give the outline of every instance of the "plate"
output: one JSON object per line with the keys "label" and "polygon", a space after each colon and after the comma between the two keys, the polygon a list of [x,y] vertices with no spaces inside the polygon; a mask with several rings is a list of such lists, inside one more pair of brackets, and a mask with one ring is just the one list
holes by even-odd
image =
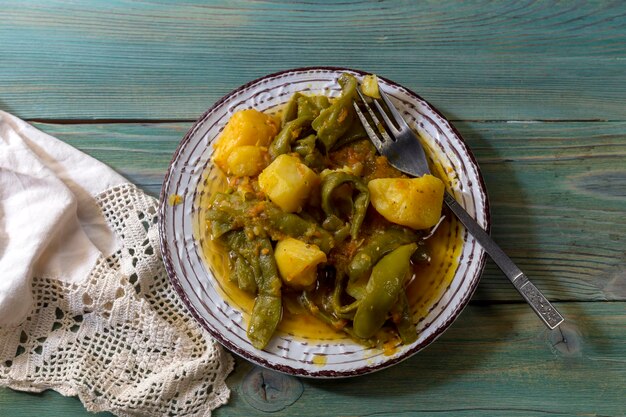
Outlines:
{"label": "plate", "polygon": [[[438,249],[443,254],[434,267],[429,300],[416,302],[412,311],[419,333],[418,339],[410,345],[369,348],[344,337],[325,339],[297,336],[288,331],[279,331],[264,350],[256,350],[246,338],[246,312],[224,288],[216,270],[205,258],[201,201],[207,194],[206,182],[214,180],[210,160],[213,143],[233,113],[242,109],[255,108],[261,111],[275,112],[297,91],[339,96],[340,90],[337,79],[341,73],[348,72],[360,77],[366,73],[343,68],[320,67],[290,70],[268,75],[241,86],[221,99],[205,112],[184,137],[175,152],[163,184],[160,207],[160,239],[165,266],[172,284],[195,318],[217,340],[231,351],[259,365],[293,375],[323,378],[343,377],[361,375],[388,367],[410,357],[431,343],[447,329],[467,304],[478,284],[485,262],[485,252],[455,219],[450,218],[444,247]],[[487,194],[477,163],[458,131],[431,105],[410,90],[380,76],[378,81],[420,136],[439,172],[446,176],[448,189],[484,229],[489,230],[490,224]],[[183,197],[173,205],[171,196]]]}

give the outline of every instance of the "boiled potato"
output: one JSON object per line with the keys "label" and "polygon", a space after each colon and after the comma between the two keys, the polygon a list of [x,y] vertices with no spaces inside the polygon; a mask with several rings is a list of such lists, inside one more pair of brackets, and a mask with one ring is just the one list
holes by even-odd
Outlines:
{"label": "boiled potato", "polygon": [[384,217],[391,222],[410,227],[417,230],[429,228],[435,225],[440,219],[443,201],[444,185],[441,180],[431,175],[425,175],[418,178],[386,178],[374,179],[368,183],[371,202],[375,209]]}
{"label": "boiled potato", "polygon": [[377,99],[381,98],[378,84],[378,80],[376,75],[367,75],[363,77],[361,85],[361,91],[366,95],[373,98]]}
{"label": "boiled potato", "polygon": [[268,147],[272,140],[279,130],[279,121],[270,115],[267,115],[254,109],[248,109],[235,112],[226,125],[220,136],[214,145],[214,153],[213,160],[224,171],[228,171],[228,159],[233,150],[237,147],[244,146],[257,146]]}
{"label": "boiled potato", "polygon": [[267,148],[258,146],[245,145],[233,148],[227,159],[226,166],[227,173],[236,177],[251,176],[257,175],[260,172],[269,164],[269,156]]}
{"label": "boiled potato", "polygon": [[296,212],[300,210],[313,188],[318,185],[319,179],[316,173],[300,161],[297,157],[288,154],[284,154],[279,156],[266,168],[261,173],[258,178],[260,188],[269,198],[274,203],[287,212]]}
{"label": "boiled potato", "polygon": [[317,278],[317,268],[318,264],[328,261],[325,254],[318,246],[312,244],[308,244],[300,240],[292,238],[287,238],[277,243],[274,254],[280,277],[285,284],[297,288],[304,288],[313,284]]}

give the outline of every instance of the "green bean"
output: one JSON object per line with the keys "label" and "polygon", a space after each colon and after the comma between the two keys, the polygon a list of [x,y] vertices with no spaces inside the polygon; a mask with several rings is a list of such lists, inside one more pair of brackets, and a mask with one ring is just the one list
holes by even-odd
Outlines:
{"label": "green bean", "polygon": [[[332,234],[325,230],[314,222],[306,220],[294,213],[285,213],[273,203],[269,202],[264,202],[264,209],[260,214],[259,218],[263,223],[266,230],[274,240],[280,240],[282,234],[316,245],[327,254],[335,245]],[[254,222],[254,219],[249,220]]]}
{"label": "green bean", "polygon": [[310,98],[315,106],[320,112],[331,105],[328,97],[324,95],[316,95],[314,96],[310,96]]}
{"label": "green bean", "polygon": [[235,193],[231,190],[228,191],[215,193],[211,200],[205,215],[205,219],[209,224],[213,238],[217,238],[230,231],[240,229],[246,224],[243,217],[239,216],[233,216],[233,211],[241,212],[250,207],[250,203],[254,197],[254,193]]}
{"label": "green bean", "polygon": [[361,300],[365,296],[366,292],[366,288],[369,277],[368,275],[364,275],[359,278],[355,280],[348,280],[346,287],[346,293],[352,297],[356,300]]}
{"label": "green bean", "polygon": [[350,224],[345,222],[335,215],[331,213],[331,215],[326,217],[326,218],[322,223],[322,227],[326,230],[332,232],[334,237],[335,243],[338,244],[342,242],[350,236]]}
{"label": "green bean", "polygon": [[235,219],[218,210],[209,209],[206,213],[206,219],[209,225],[211,237],[215,239],[220,237],[225,234],[231,231],[242,227],[243,224]]}
{"label": "green bean", "polygon": [[257,282],[261,274],[261,270],[257,253],[258,249],[255,243],[247,238],[247,234],[243,229],[231,232],[224,236],[224,240],[226,244],[235,254],[236,258],[234,263],[233,274],[237,280],[240,289],[256,294],[257,290]]}
{"label": "green bean", "polygon": [[297,92],[292,95],[289,101],[285,106],[282,112],[281,122],[281,126],[284,127],[287,123],[291,121],[297,117],[298,107],[298,99],[302,95]]}
{"label": "green bean", "polygon": [[352,259],[348,267],[348,274],[351,282],[355,281],[366,274],[383,256],[400,246],[409,243],[414,242],[418,240],[418,236],[414,233],[405,228],[395,228],[395,227],[375,234],[371,236],[366,244],[358,250]]}
{"label": "green bean", "polygon": [[310,96],[306,96],[298,92],[295,92],[285,106],[282,112],[281,123],[283,127],[289,122],[304,115],[309,115],[313,118],[317,117],[322,110],[329,107],[330,103],[327,96],[322,95]]}
{"label": "green bean", "polygon": [[350,236],[351,232],[351,225],[347,222],[344,226],[334,232],[333,235],[336,244],[338,244],[342,242]]}
{"label": "green bean", "polygon": [[236,230],[224,235],[224,241],[229,248],[234,251],[241,256],[246,256],[245,252],[247,249],[248,240],[243,230]]}
{"label": "green bean", "polygon": [[316,149],[315,145],[316,139],[316,135],[312,134],[304,138],[297,140],[292,147],[292,151],[297,153],[303,158],[304,158],[313,153]]}
{"label": "green bean", "polygon": [[307,291],[303,291],[302,295],[300,296],[300,300],[304,307],[314,316],[323,322],[336,329],[344,332],[356,340],[370,347],[374,347],[376,345],[376,341],[370,338],[365,339],[358,337],[352,328],[348,326],[345,319],[338,319],[328,312],[318,307],[311,299]]}
{"label": "green bean", "polygon": [[250,293],[255,294],[257,290],[255,276],[251,267],[250,267],[242,256],[237,256],[235,259],[234,266],[232,272],[233,277],[237,280],[238,286],[242,290]]}
{"label": "green bean", "polygon": [[277,209],[280,212],[267,213],[267,217],[270,224],[275,230],[281,232],[294,238],[303,240],[307,242],[317,245],[323,252],[328,253],[335,245],[333,235],[323,229],[316,224],[305,220],[296,214],[292,213],[285,213]]}
{"label": "green bean", "polygon": [[298,153],[302,158],[304,163],[309,167],[320,171],[325,168],[325,161],[323,156],[317,148],[316,143],[317,139],[315,135],[313,134],[298,140],[292,145],[292,151]]}
{"label": "green bean", "polygon": [[327,324],[331,326],[336,329],[341,329],[345,326],[346,322],[345,320],[336,318],[329,313],[323,309],[320,309],[311,299],[307,290],[302,292],[300,299],[302,303],[306,310]]}
{"label": "green bean", "polygon": [[326,230],[333,232],[337,231],[345,226],[345,222],[341,220],[337,215],[331,214],[326,217],[322,223],[322,227]]}
{"label": "green bean", "polygon": [[258,248],[258,257],[261,270],[261,275],[264,279],[260,282],[257,282],[259,289],[259,293],[281,296],[281,281],[279,277],[275,260],[272,246],[269,238],[257,238]]}
{"label": "green bean", "polygon": [[[226,234],[223,239],[228,246],[240,257],[244,259],[245,263],[240,260],[235,261],[235,273],[241,288],[249,291],[255,288],[258,292],[252,312],[248,328],[248,336],[253,345],[259,349],[264,348],[269,341],[277,326],[282,314],[281,293],[281,281],[278,275],[271,243],[268,237],[253,237],[255,228],[263,235],[265,230],[253,222],[248,214],[252,207],[261,202],[245,201],[240,195],[221,193],[215,197],[213,204],[206,216],[213,218],[230,215],[235,223],[246,225],[245,230],[236,230]],[[250,274],[255,278],[250,283]]]}
{"label": "green bean", "polygon": [[[260,229],[269,234],[273,240],[279,240],[286,235],[316,245],[327,254],[335,245],[333,235],[312,221],[308,221],[294,213],[286,213],[269,201],[261,201],[257,200],[245,201],[239,194],[218,193],[215,198],[211,207],[207,212],[207,218],[210,222],[214,218],[229,218],[231,222],[239,227],[247,226],[251,229]],[[257,209],[262,205],[262,210]]]}
{"label": "green bean", "polygon": [[234,251],[238,257],[235,262],[234,273],[237,277],[239,286],[244,290],[256,293],[258,290],[248,328],[248,336],[254,346],[261,349],[268,343],[282,315],[281,296],[281,281],[278,275],[277,269],[270,240],[266,237],[259,237],[249,238],[251,230],[239,230],[231,232],[224,236],[225,243]]}
{"label": "green bean", "polygon": [[241,228],[244,224],[243,219],[235,218],[231,214],[232,211],[243,211],[249,208],[250,204],[242,195],[233,193],[219,192],[214,195],[209,208],[206,213],[206,219],[210,221],[217,220],[232,223],[237,228]]}
{"label": "green bean", "polygon": [[367,138],[367,134],[359,119],[355,119],[350,127],[333,145],[331,150],[335,150],[340,148],[343,146],[361,139]]}
{"label": "green bean", "polygon": [[313,119],[319,116],[320,112],[326,108],[330,105],[328,97],[320,95],[316,96],[308,96],[300,95],[297,100],[297,117],[310,117]]}
{"label": "green bean", "polygon": [[337,205],[333,202],[333,191],[338,187],[347,183],[351,183],[353,187],[358,193],[354,200],[350,200],[351,204],[350,224],[351,222],[350,233],[352,239],[356,239],[360,228],[365,217],[369,203],[369,191],[365,183],[357,176],[340,171],[336,171],[326,175],[323,179],[321,189],[322,207],[325,213],[329,216],[334,215],[339,216],[338,210],[334,207]]}
{"label": "green bean", "polygon": [[274,296],[272,295],[258,294],[255,300],[247,331],[248,337],[254,347],[258,349],[263,349],[267,344],[271,338],[280,320],[282,313],[282,305],[281,296]]}
{"label": "green bean", "polygon": [[312,120],[312,116],[302,116],[304,117],[299,117],[286,123],[271,144],[269,148],[269,153],[272,160],[274,160],[277,156],[291,152],[291,145],[300,135],[303,129],[309,126]]}
{"label": "green bean", "polygon": [[210,223],[210,233],[213,238],[218,238],[232,230],[235,229],[233,222],[227,222],[221,221],[217,219],[213,219]]}
{"label": "green bean", "polygon": [[352,102],[356,95],[356,90],[358,83],[355,77],[345,73],[340,76],[339,81],[342,88],[342,95],[335,100],[331,105],[320,112],[319,116],[314,119],[312,123],[312,127],[317,133],[318,138],[325,148],[327,153],[339,138],[346,133],[351,126],[354,119],[354,110]]}
{"label": "green bean", "polygon": [[321,110],[317,107],[315,102],[309,97],[301,95],[298,99],[297,104],[298,104],[297,111],[297,116],[298,118],[302,117],[306,117],[312,120],[318,116]]}
{"label": "green bean", "polygon": [[392,316],[396,325],[398,332],[403,344],[412,344],[417,338],[417,332],[411,313],[407,296],[405,291],[400,291],[397,302],[392,309]]}
{"label": "green bean", "polygon": [[257,282],[258,292],[253,308],[248,328],[247,334],[254,347],[258,349],[263,349],[267,344],[271,338],[282,316],[281,281],[278,274],[271,243],[268,238],[257,238],[256,241],[259,251],[258,255],[261,272]]}
{"label": "green bean", "polygon": [[401,246],[383,257],[374,267],[366,288],[366,292],[357,309],[353,322],[353,327],[356,335],[362,338],[368,338],[373,337],[386,321],[389,311],[397,300],[399,294],[402,290],[410,268],[409,258],[417,248],[416,243]]}
{"label": "green bean", "polygon": [[345,279],[345,275],[340,271],[336,271],[335,286],[333,290],[331,298],[330,303],[333,313],[336,317],[353,320],[354,313],[360,303],[359,300],[345,306],[341,302],[341,298],[343,291],[343,287]]}

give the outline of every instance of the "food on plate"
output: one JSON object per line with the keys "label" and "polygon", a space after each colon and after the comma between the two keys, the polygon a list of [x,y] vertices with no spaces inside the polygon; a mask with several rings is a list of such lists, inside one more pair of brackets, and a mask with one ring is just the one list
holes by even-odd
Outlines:
{"label": "food on plate", "polygon": [[444,190],[445,186],[441,180],[434,176],[428,174],[418,178],[383,178],[371,180],[368,184],[372,204],[381,215],[391,222],[410,227],[417,230],[424,229],[435,226],[441,217]]}
{"label": "food on plate", "polygon": [[326,254],[316,245],[307,243],[297,239],[288,237],[277,242],[275,249],[275,257],[279,272],[281,278],[286,285],[296,288],[306,288],[314,284],[317,279],[317,268],[319,264],[327,262]]}
{"label": "food on plate", "polygon": [[[231,117],[220,136],[220,140],[214,146],[213,162],[228,174],[232,173],[229,163],[229,158],[236,149],[243,146],[251,146],[258,147],[260,151],[266,150],[272,140],[278,131],[280,122],[271,116],[254,109],[248,109],[237,112]],[[237,160],[232,163],[239,162]]]}
{"label": "food on plate", "polygon": [[361,87],[363,94],[376,99],[380,99],[381,97],[379,92],[377,76],[372,74],[370,74],[363,77],[362,83],[362,87]]}
{"label": "food on plate", "polygon": [[[311,316],[365,344],[380,345],[396,339],[407,344],[416,340],[417,333],[406,289],[415,273],[429,259],[425,239],[441,217],[444,184],[439,178],[429,175],[419,178],[408,178],[391,166],[373,147],[354,113],[352,102],[357,96],[358,81],[353,75],[343,74],[338,80],[343,92],[337,99],[321,95],[294,94],[278,117],[251,109],[234,112],[214,146],[213,162],[226,174],[228,185],[224,190],[214,193],[206,210],[207,233],[228,255],[229,280],[255,299],[247,329],[248,339],[259,350],[268,344],[281,320],[284,309]],[[375,97],[378,91],[376,78],[366,78],[361,86],[365,94]]]}
{"label": "food on plate", "polygon": [[286,212],[293,212],[300,211],[313,188],[318,185],[319,179],[316,173],[301,161],[299,157],[283,154],[276,157],[269,166],[262,171],[258,177],[258,182],[260,190],[274,203]]}

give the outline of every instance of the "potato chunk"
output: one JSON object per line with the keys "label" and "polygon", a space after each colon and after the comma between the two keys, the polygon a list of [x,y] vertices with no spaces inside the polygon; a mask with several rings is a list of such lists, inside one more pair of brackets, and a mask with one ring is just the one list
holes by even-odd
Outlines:
{"label": "potato chunk", "polygon": [[384,217],[394,223],[410,227],[417,230],[424,229],[434,226],[440,220],[443,201],[444,185],[441,180],[431,175],[425,175],[418,178],[383,178],[371,180],[368,184],[372,206]]}
{"label": "potato chunk", "polygon": [[228,171],[228,159],[234,148],[247,145],[267,147],[278,132],[279,128],[279,121],[272,116],[263,113],[254,109],[248,109],[235,112],[226,125],[220,136],[214,145],[214,153],[213,160],[224,171]]}
{"label": "potato chunk", "polygon": [[377,76],[371,74],[363,77],[361,85],[361,90],[364,94],[368,96],[376,99],[380,99],[381,97],[380,95]]}
{"label": "potato chunk", "polygon": [[304,288],[313,284],[317,278],[317,265],[327,260],[325,253],[319,249],[316,245],[306,243],[297,239],[291,238],[287,238],[278,242],[275,249],[275,258],[279,273],[284,283],[295,288]]}
{"label": "potato chunk", "polygon": [[318,185],[319,179],[316,173],[300,161],[297,157],[285,154],[279,156],[266,168],[261,173],[258,178],[260,188],[270,199],[274,203],[287,212],[299,212],[314,186]]}
{"label": "potato chunk", "polygon": [[245,145],[233,148],[229,156],[228,157],[226,165],[228,174],[238,177],[249,176],[254,176],[261,172],[269,163],[269,156],[267,148],[258,146]]}

